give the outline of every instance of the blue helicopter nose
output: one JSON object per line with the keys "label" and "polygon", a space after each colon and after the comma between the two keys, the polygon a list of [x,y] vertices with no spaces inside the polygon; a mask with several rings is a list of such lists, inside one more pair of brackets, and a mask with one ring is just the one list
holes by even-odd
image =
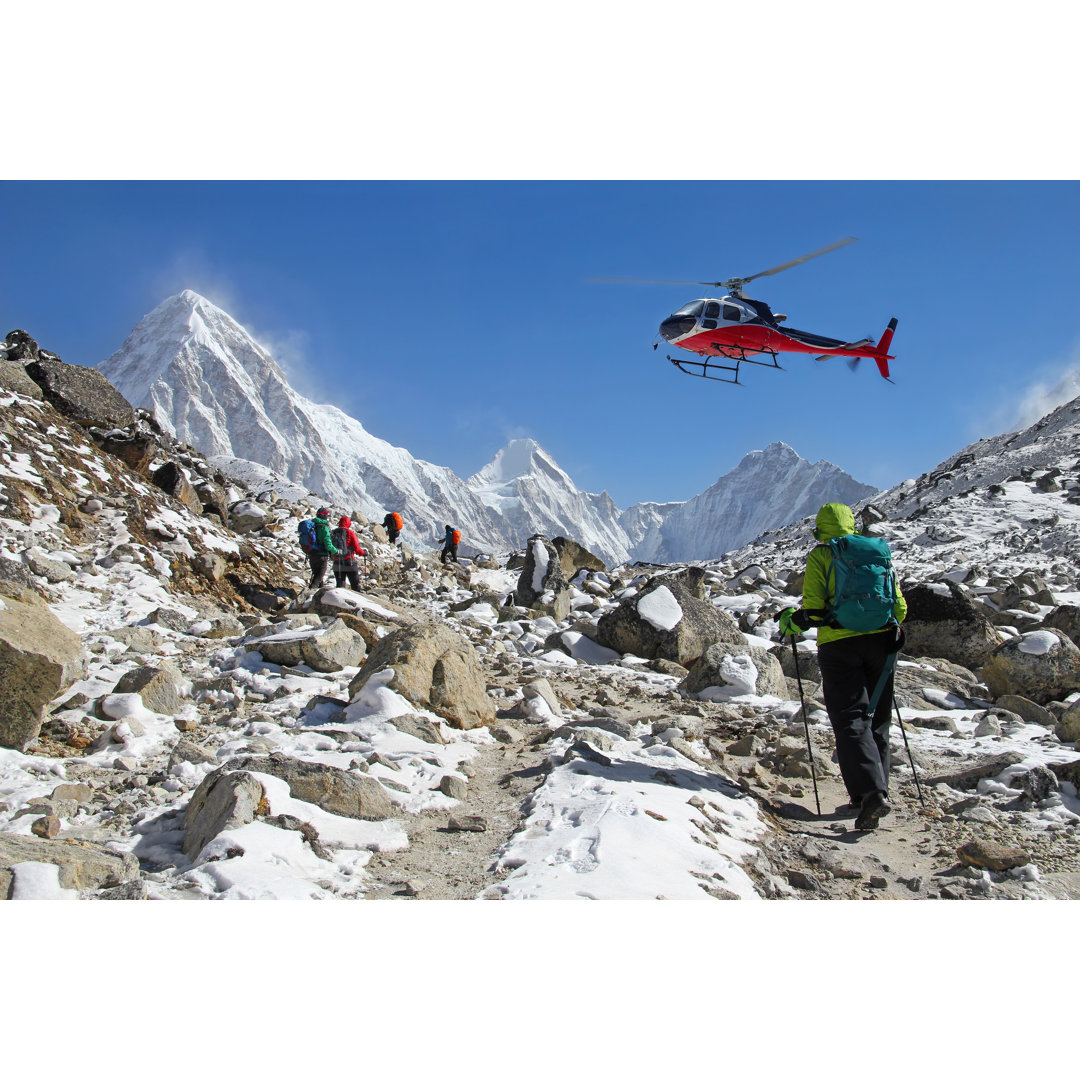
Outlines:
{"label": "blue helicopter nose", "polygon": [[687,333],[694,328],[696,321],[694,317],[682,315],[672,315],[661,322],[659,332],[664,339],[671,342]]}

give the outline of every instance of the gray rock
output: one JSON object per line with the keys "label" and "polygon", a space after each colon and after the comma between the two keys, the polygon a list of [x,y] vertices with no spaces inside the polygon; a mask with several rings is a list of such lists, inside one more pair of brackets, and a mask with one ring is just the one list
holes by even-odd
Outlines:
{"label": "gray rock", "polygon": [[97,369],[43,359],[27,364],[26,373],[41,387],[45,401],[83,427],[95,426],[110,428],[125,427],[136,420],[134,408]]}
{"label": "gray rock", "polygon": [[170,660],[164,660],[157,666],[144,666],[125,673],[113,687],[113,694],[138,694],[148,710],[161,715],[175,715],[183,709],[181,690],[185,682],[182,674]]}
{"label": "gray rock", "polygon": [[925,778],[923,782],[929,785],[944,784],[954,788],[961,789],[974,786],[980,779],[997,776],[1008,767],[1024,760],[1024,755],[1017,751],[1009,751],[988,759],[974,766],[955,772]]}
{"label": "gray rock", "polygon": [[330,813],[346,817],[368,820],[382,820],[394,816],[394,807],[382,785],[374,778],[360,772],[350,771],[319,763],[301,761],[276,754],[265,757],[249,756],[231,760],[225,768],[232,769],[236,768],[269,774],[287,782],[293,797],[313,804]]}
{"label": "gray rock", "polygon": [[940,657],[969,668],[979,668],[1002,641],[1001,635],[989,621],[984,605],[978,604],[955,582],[945,581],[931,585],[905,582],[902,589],[909,608],[904,623],[905,642],[904,653],[915,657]]}
{"label": "gray rock", "polygon": [[1050,612],[1043,621],[1043,627],[1062,630],[1076,645],[1080,648],[1080,606],[1072,605],[1060,605]]}
{"label": "gray rock", "polygon": [[437,725],[426,719],[415,714],[405,714],[390,718],[389,722],[400,731],[413,736],[425,742],[433,744],[445,744],[445,741]]}
{"label": "gray rock", "polygon": [[1046,767],[1040,765],[1012,777],[1009,782],[1009,786],[1020,791],[1029,799],[1034,802],[1038,802],[1057,792],[1060,786],[1057,777]]}
{"label": "gray rock", "polygon": [[1024,722],[1042,725],[1048,727],[1053,727],[1056,722],[1054,715],[1042,706],[1022,696],[1011,694],[1003,694],[995,700],[995,705],[1018,715]]}
{"label": "gray rock", "polygon": [[728,690],[739,693],[742,685],[731,680],[747,674],[747,667],[751,665],[755,680],[752,688],[743,692],[787,698],[787,685],[781,665],[770,652],[724,642],[716,642],[708,647],[703,655],[693,663],[680,689],[691,695],[708,696],[710,690]]}
{"label": "gray rock", "polygon": [[134,652],[145,654],[151,654],[155,653],[162,639],[161,635],[146,627],[140,626],[121,626],[112,631],[113,639],[125,645]]}
{"label": "gray rock", "polygon": [[253,821],[265,793],[261,783],[249,772],[218,769],[204,778],[193,794],[186,808],[183,821],[185,833],[181,846],[184,854],[194,862],[206,844],[221,832],[239,827]]}
{"label": "gray rock", "polygon": [[488,694],[484,670],[473,647],[461,634],[441,623],[425,622],[410,625],[392,632],[378,642],[349,688],[350,698],[354,698],[374,673],[390,668],[395,672],[387,685],[418,707],[428,710],[445,719],[455,728],[468,729],[493,723],[496,715],[495,703]]}
{"label": "gray rock", "polygon": [[312,634],[302,633],[272,640],[260,639],[257,644],[247,646],[248,651],[258,651],[268,663],[291,667],[306,666],[315,671],[327,673],[361,665],[367,653],[367,647],[363,637],[340,619],[334,619],[327,627]]}
{"label": "gray rock", "polygon": [[957,855],[966,865],[998,871],[1024,866],[1031,861],[1030,856],[1023,848],[999,844],[990,840],[974,839],[957,848]]}
{"label": "gray rock", "polygon": [[51,585],[74,580],[76,576],[74,570],[66,562],[48,557],[40,549],[30,548],[23,553],[24,560],[32,573],[45,578]]}
{"label": "gray rock", "polygon": [[553,538],[552,545],[558,553],[563,577],[568,583],[581,570],[604,572],[606,568],[605,564],[596,556],[575,541],[561,536]]}
{"label": "gray rock", "polygon": [[[552,616],[556,622],[562,622],[570,613],[570,597],[568,583],[563,571],[559,551],[552,542],[540,535],[530,537],[526,547],[526,559],[520,574],[514,595],[516,604]],[[550,593],[550,600],[542,599]]]}
{"label": "gray rock", "polygon": [[152,482],[159,488],[180,502],[195,514],[201,514],[202,506],[196,493],[183,468],[176,461],[167,461],[151,474]]}
{"label": "gray rock", "polygon": [[139,878],[139,866],[137,858],[129,852],[117,852],[98,844],[86,840],[58,838],[50,840],[0,833],[0,898],[8,898],[13,878],[10,867],[20,862],[45,862],[59,866],[59,885],[69,889],[101,889],[120,885]]}
{"label": "gray rock", "polygon": [[444,794],[453,799],[461,801],[467,797],[468,789],[468,783],[461,777],[451,773],[446,773],[441,778],[439,784],[439,790]]}
{"label": "gray rock", "polygon": [[1063,698],[1080,689],[1080,650],[1062,630],[1043,629],[1029,632],[1008,640],[997,648],[981,669],[983,678],[994,697],[1010,694],[1026,697],[1040,704]]}
{"label": "gray rock", "polygon": [[549,681],[543,677],[539,677],[525,684],[521,689],[526,700],[538,697],[542,698],[546,703],[555,717],[563,716],[560,703]]}
{"label": "gray rock", "polygon": [[171,771],[176,765],[185,762],[195,764],[216,764],[218,760],[216,755],[188,739],[181,738],[173,748],[168,761],[167,771]]}
{"label": "gray rock", "polygon": [[27,373],[22,363],[0,362],[0,389],[43,401],[44,396],[41,388]]}
{"label": "gray rock", "polygon": [[86,673],[88,659],[79,637],[58,620],[47,608],[9,598],[0,609],[0,745],[21,751],[38,736],[46,707],[56,696]]}
{"label": "gray rock", "polygon": [[460,815],[458,816],[450,816],[448,820],[447,827],[452,831],[460,831],[483,832],[487,830],[487,821],[482,816],[476,815]]}
{"label": "gray rock", "polygon": [[[623,601],[615,608],[604,613],[597,622],[593,636],[597,643],[621,653],[630,654],[647,659],[664,658],[689,668],[714,643],[727,643],[745,650],[747,646],[737,623],[730,615],[706,601],[698,599],[684,583],[661,574],[636,595]],[[680,619],[671,629],[662,629],[642,616],[642,610],[648,610],[648,598],[661,589],[666,589],[681,611]]]}

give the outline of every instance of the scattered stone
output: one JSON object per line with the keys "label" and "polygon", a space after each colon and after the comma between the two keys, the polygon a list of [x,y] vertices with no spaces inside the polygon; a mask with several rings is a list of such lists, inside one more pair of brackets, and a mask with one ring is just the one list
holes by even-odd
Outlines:
{"label": "scattered stone", "polygon": [[993,841],[978,839],[974,839],[957,848],[957,856],[967,865],[992,870],[1001,871],[1023,866],[1031,861],[1029,854],[1021,848],[999,844]]}
{"label": "scattered stone", "polygon": [[487,823],[486,819],[478,815],[449,816],[447,828],[453,831],[483,832],[487,830]]}
{"label": "scattered stone", "polygon": [[468,791],[468,783],[463,777],[450,773],[446,773],[441,778],[438,787],[441,792],[450,798],[461,801],[467,797]]}
{"label": "scattered stone", "polygon": [[61,832],[61,821],[58,816],[51,814],[47,814],[38,818],[31,824],[31,832],[36,836],[48,839],[56,837]]}

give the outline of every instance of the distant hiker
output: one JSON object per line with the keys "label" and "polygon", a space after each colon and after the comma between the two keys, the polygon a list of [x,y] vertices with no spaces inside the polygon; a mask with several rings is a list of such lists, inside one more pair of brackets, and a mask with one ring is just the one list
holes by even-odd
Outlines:
{"label": "distant hiker", "polygon": [[461,536],[460,530],[453,529],[451,525],[446,525],[445,529],[444,544],[440,557],[444,565],[449,559],[457,563],[458,561],[458,547]]}
{"label": "distant hiker", "polygon": [[390,544],[396,544],[399,535],[403,526],[403,520],[401,514],[395,511],[387,514],[383,521],[383,525],[388,535]]}
{"label": "distant hiker", "polygon": [[319,508],[314,519],[301,522],[299,528],[300,544],[307,554],[312,573],[309,585],[310,589],[317,589],[322,586],[329,557],[340,554],[339,550],[334,544],[330,533],[329,520],[330,512],[328,508]]}
{"label": "distant hiker", "polygon": [[[829,503],[819,509],[813,534],[818,543],[808,556],[802,596],[802,609],[787,608],[780,615],[780,632],[794,636],[816,625],[823,698],[835,736],[838,764],[856,817],[855,829],[875,829],[879,820],[891,811],[888,795],[890,757],[889,740],[895,658],[904,640],[900,625],[908,610],[891,564],[891,554],[885,541],[856,534],[852,510],[844,504]],[[856,589],[847,584],[852,578],[866,578]]]}
{"label": "distant hiker", "polygon": [[337,588],[343,587],[346,577],[352,589],[360,592],[359,569],[356,557],[363,557],[367,554],[365,549],[361,547],[349,517],[342,515],[336,528],[331,531],[331,538],[340,553],[333,555],[333,570]]}

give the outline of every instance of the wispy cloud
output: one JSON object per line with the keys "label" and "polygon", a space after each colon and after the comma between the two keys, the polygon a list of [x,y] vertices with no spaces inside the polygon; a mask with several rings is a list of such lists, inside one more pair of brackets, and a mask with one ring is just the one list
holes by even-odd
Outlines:
{"label": "wispy cloud", "polygon": [[1080,342],[1076,342],[1063,362],[1044,367],[1035,380],[1018,397],[1014,396],[1007,402],[1001,404],[989,419],[990,423],[980,423],[981,435],[996,434],[1024,429],[1058,407],[1080,396]]}

